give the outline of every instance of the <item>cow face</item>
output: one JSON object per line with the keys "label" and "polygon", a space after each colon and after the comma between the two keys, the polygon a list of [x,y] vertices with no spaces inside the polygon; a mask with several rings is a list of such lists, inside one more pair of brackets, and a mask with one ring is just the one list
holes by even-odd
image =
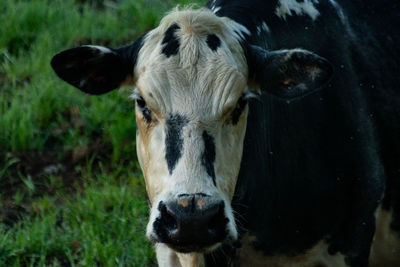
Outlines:
{"label": "cow face", "polygon": [[247,69],[244,54],[231,25],[224,23],[210,12],[197,13],[195,18],[192,10],[169,14],[162,22],[160,26],[148,34],[138,57],[136,91],[132,97],[137,98],[136,115],[139,131],[137,138],[137,151],[146,181],[147,191],[152,207],[150,219],[147,229],[147,234],[150,239],[167,243],[176,250],[184,251],[208,249],[226,239],[235,240],[237,233],[230,205],[239,169],[246,126],[247,107],[246,102],[251,93],[247,89]]}
{"label": "cow face", "polygon": [[185,10],[172,12],[163,19],[158,27],[141,38],[131,46],[114,49],[92,46],[71,49],[56,55],[52,61],[53,68],[60,77],[83,91],[93,94],[104,93],[125,83],[132,83],[137,86],[131,98],[136,100],[136,120],[138,125],[137,142],[137,154],[145,177],[147,193],[151,204],[150,219],[147,228],[147,235],[150,240],[164,243],[179,252],[209,251],[226,241],[231,241],[238,238],[231,203],[240,166],[248,110],[247,100],[255,95],[248,90],[248,84],[254,84],[282,98],[293,98],[310,92],[326,81],[330,70],[326,61],[310,52],[298,49],[269,52],[245,43],[244,36],[249,33],[244,27],[226,18],[221,18],[206,10]]}

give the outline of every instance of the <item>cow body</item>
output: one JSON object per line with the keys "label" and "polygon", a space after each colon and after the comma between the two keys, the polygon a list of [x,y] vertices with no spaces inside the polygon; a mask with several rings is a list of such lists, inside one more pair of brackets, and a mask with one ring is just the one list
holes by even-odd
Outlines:
{"label": "cow body", "polygon": [[[268,1],[214,0],[207,4],[208,9],[194,10],[190,9],[176,10],[167,15],[157,28],[142,36],[132,45],[114,49],[95,46],[85,46],[66,50],[53,57],[51,64],[58,76],[86,93],[103,94],[124,84],[137,85],[132,97],[136,100],[137,154],[144,174],[151,210],[146,235],[155,244],[159,266],[270,266],[277,267],[354,266],[400,266],[400,176],[400,80],[398,76],[400,4],[393,0],[377,1],[291,0]],[[257,87],[262,94],[254,100]]]}
{"label": "cow body", "polygon": [[[385,221],[386,233],[393,241],[383,257],[373,251],[373,256],[384,258],[399,265],[400,251],[395,237],[399,228],[400,133],[400,94],[399,63],[395,61],[400,57],[399,17],[400,5],[394,1],[371,1],[340,3],[329,1],[298,1],[312,5],[319,15],[306,10],[298,16],[294,10],[284,18],[277,15],[280,5],[275,1],[210,1],[209,6],[220,16],[227,16],[245,25],[252,34],[247,37],[249,41],[270,49],[301,47],[316,52],[329,60],[335,67],[334,76],[324,90],[298,101],[286,102],[267,94],[263,94],[260,101],[251,102],[241,168],[232,208],[240,214],[237,218],[242,229],[242,248],[228,250],[244,262],[254,260],[249,266],[256,266],[257,262],[262,266],[315,266],[319,263],[335,266],[367,266],[376,224],[376,218],[393,214],[389,222]],[[297,257],[315,251],[319,246],[319,258],[312,253],[301,264]],[[346,259],[341,265],[336,262],[339,255]],[[372,261],[378,266],[390,266],[383,263]],[[251,257],[251,249],[257,256]],[[377,211],[380,202],[383,207]]]}

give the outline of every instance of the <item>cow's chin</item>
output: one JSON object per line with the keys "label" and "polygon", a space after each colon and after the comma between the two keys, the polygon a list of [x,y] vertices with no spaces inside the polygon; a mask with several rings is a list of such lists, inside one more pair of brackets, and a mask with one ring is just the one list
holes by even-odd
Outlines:
{"label": "cow's chin", "polygon": [[169,248],[178,253],[209,253],[215,250],[219,247],[220,247],[222,243],[220,242],[217,243],[212,245],[204,246],[195,244],[181,245],[166,244]]}
{"label": "cow's chin", "polygon": [[161,237],[156,234],[152,231],[151,234],[147,234],[148,240],[153,243],[160,243],[165,245],[175,252],[180,253],[210,253],[215,250],[219,248],[221,245],[235,243],[237,240],[237,232],[233,224],[229,223],[225,231],[225,235],[220,237],[220,238],[211,242],[204,243],[198,242],[194,239],[195,240],[188,240],[185,242],[175,242],[171,240],[165,240]]}
{"label": "cow's chin", "polygon": [[193,240],[189,243],[182,243],[178,244],[178,243],[165,242],[164,240],[160,240],[154,233],[149,236],[147,236],[150,242],[155,243],[161,243],[165,245],[175,252],[180,253],[210,253],[215,250],[219,248],[221,245],[226,244],[235,243],[237,240],[237,231],[230,232],[233,230],[228,228],[226,231],[227,235],[223,238],[212,243],[202,244]]}
{"label": "cow's chin", "polygon": [[[230,234],[226,234],[216,240],[209,242],[205,243],[199,242],[196,239],[186,240],[186,242],[182,242],[179,240],[170,240],[172,239],[165,240],[165,238],[160,237],[153,233],[147,236],[148,240],[153,243],[159,243],[163,244],[167,246],[174,251],[180,253],[190,253],[194,252],[199,253],[209,253],[215,250],[223,244],[226,243],[232,243],[236,241],[237,237]],[[226,233],[230,232],[227,228]]]}

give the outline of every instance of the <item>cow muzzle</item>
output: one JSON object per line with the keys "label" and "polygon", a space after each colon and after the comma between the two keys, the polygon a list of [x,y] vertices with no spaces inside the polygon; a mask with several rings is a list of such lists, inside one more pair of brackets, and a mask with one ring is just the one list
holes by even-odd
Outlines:
{"label": "cow muzzle", "polygon": [[236,239],[236,228],[232,232],[233,224],[233,216],[227,215],[225,201],[213,198],[205,194],[198,193],[196,194],[179,194],[174,200],[166,201],[160,201],[157,208],[159,212],[153,223],[152,236],[155,237],[153,241],[167,244],[171,248],[176,251],[185,253],[190,252],[203,252],[211,250],[226,239]]}

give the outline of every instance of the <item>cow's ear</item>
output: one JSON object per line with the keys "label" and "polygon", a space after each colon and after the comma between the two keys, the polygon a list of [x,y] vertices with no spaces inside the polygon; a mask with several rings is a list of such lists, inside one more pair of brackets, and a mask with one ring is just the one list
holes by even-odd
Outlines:
{"label": "cow's ear", "polygon": [[134,42],[134,44],[122,47],[118,49],[113,49],[100,46],[83,46],[66,50],[59,53],[54,56],[51,61],[51,66],[59,77],[70,84],[87,93],[96,95],[106,93],[121,86],[124,82],[133,80],[134,67],[136,63],[137,56],[142,44],[143,37]]}
{"label": "cow's ear", "polygon": [[250,85],[255,85],[279,97],[286,99],[291,99],[303,96],[318,90],[330,80],[333,70],[331,64],[325,59],[307,50],[299,49],[268,51],[256,46],[251,45],[247,47],[246,56],[249,69],[249,81]]}

